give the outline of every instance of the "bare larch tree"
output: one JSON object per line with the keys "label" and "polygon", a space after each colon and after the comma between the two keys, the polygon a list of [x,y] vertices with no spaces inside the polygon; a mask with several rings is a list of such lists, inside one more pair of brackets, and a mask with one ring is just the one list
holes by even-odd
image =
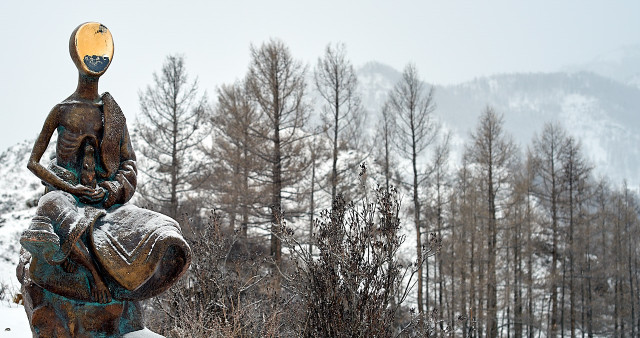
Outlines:
{"label": "bare larch tree", "polygon": [[481,180],[484,190],[486,205],[487,245],[486,249],[487,259],[487,314],[486,323],[487,337],[496,338],[498,333],[497,308],[497,273],[496,266],[498,231],[497,220],[499,209],[497,204],[502,190],[506,189],[506,184],[517,153],[515,145],[509,136],[504,133],[503,128],[504,123],[502,117],[496,114],[492,107],[487,107],[481,115],[477,129],[472,135],[472,145],[466,150],[466,154],[474,165],[478,176]]}
{"label": "bare larch tree", "polygon": [[140,169],[149,177],[150,181],[144,182],[140,187],[141,195],[154,206],[158,205],[162,211],[175,218],[179,215],[180,195],[195,188],[206,173],[205,164],[197,154],[197,147],[205,136],[207,103],[206,96],[199,94],[197,80],[189,82],[183,56],[167,56],[159,75],[154,73],[152,86],[148,86],[145,91],[139,93],[141,114],[136,127],[140,137],[144,141],[139,149],[148,163]]}
{"label": "bare larch tree", "polygon": [[423,295],[422,244],[421,240],[422,226],[420,219],[421,213],[421,204],[419,194],[419,190],[426,176],[418,167],[418,158],[436,138],[438,129],[433,114],[435,110],[434,93],[433,87],[427,90],[422,82],[414,65],[410,64],[405,67],[401,79],[390,92],[388,101],[390,110],[396,118],[395,146],[401,156],[410,161],[412,165],[412,182],[407,184],[413,190],[414,214],[416,237],[416,244],[418,268],[418,309],[421,314],[424,310]]}
{"label": "bare larch tree", "polygon": [[544,127],[542,134],[538,137],[534,138],[533,145],[533,149],[536,165],[536,175],[539,179],[539,183],[534,187],[534,192],[541,201],[551,223],[548,225],[551,229],[552,235],[552,263],[549,277],[551,290],[551,321],[548,334],[550,336],[555,336],[557,331],[558,323],[558,267],[560,231],[560,212],[561,196],[563,192],[562,177],[562,152],[565,147],[566,141],[566,134],[563,128],[556,124],[547,123]]}
{"label": "bare larch tree", "polygon": [[[246,237],[248,226],[251,221],[249,216],[254,216],[262,203],[258,185],[255,179],[256,173],[264,166],[264,162],[251,153],[261,146],[256,142],[255,131],[259,129],[258,122],[258,114],[255,104],[248,95],[245,82],[238,82],[231,85],[223,85],[218,90],[218,98],[215,112],[212,117],[213,131],[213,146],[207,152],[212,160],[213,173],[208,181],[207,190],[215,192],[215,207],[220,208],[228,214],[230,227],[239,231],[242,237]],[[235,223],[238,215],[241,223],[238,228]]]}
{"label": "bare larch tree", "polygon": [[375,149],[375,161],[382,170],[382,173],[384,177],[385,191],[388,192],[391,186],[395,165],[392,153],[392,139],[395,132],[395,121],[390,110],[388,102],[383,105],[381,112],[381,117],[376,127],[376,131],[374,143],[378,146]]}
{"label": "bare larch tree", "polygon": [[358,136],[357,126],[358,118],[362,113],[360,98],[357,92],[358,81],[354,68],[346,56],[346,50],[344,44],[338,44],[334,46],[327,45],[323,58],[319,58],[314,71],[314,76],[316,88],[323,101],[321,116],[332,143],[332,169],[330,179],[332,201],[336,198],[339,183],[338,154],[341,147],[347,144],[350,139]]}
{"label": "bare larch tree", "polygon": [[270,251],[276,265],[281,262],[281,241],[278,235],[282,218],[281,210],[283,198],[292,197],[293,192],[284,190],[300,180],[307,165],[303,150],[305,133],[301,130],[308,118],[308,106],[305,101],[306,84],[305,79],[306,68],[298,61],[294,60],[288,48],[282,41],[272,39],[257,47],[252,45],[250,49],[250,65],[247,77],[248,91],[257,104],[261,128],[256,131],[256,138],[265,146],[254,149],[254,154],[268,163],[271,171],[260,176],[262,181],[271,187],[271,232]]}

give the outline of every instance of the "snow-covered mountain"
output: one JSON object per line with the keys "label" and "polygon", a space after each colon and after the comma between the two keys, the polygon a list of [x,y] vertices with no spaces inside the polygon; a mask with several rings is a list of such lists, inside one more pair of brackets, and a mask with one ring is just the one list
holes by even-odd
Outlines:
{"label": "snow-covered mountain", "polygon": [[601,54],[585,64],[566,68],[571,71],[589,71],[612,79],[622,83],[640,88],[640,45],[631,45],[620,47],[615,49]]}
{"label": "snow-covered mountain", "polygon": [[[505,128],[524,149],[530,144],[534,135],[540,132],[545,122],[558,122],[566,128],[570,134],[582,142],[584,153],[595,167],[597,174],[608,176],[614,184],[626,179],[631,187],[640,186],[640,175],[636,169],[640,164],[640,94],[640,88],[590,72],[559,72],[553,73],[507,74],[479,78],[460,84],[448,86],[435,86],[436,115],[453,134],[454,145],[453,154],[462,154],[463,140],[468,140],[470,132],[475,129],[480,114],[487,105],[494,107],[497,112],[504,115]],[[400,72],[382,64],[370,63],[359,69],[358,74],[365,106],[371,117],[368,125],[375,125],[388,92],[401,76]]]}

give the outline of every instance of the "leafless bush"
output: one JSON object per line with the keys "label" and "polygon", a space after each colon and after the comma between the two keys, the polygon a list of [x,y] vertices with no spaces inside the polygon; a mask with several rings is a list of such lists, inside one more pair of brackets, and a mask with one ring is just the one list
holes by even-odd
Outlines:
{"label": "leafless bush", "polygon": [[190,226],[184,228],[200,228],[200,230],[191,230],[187,237],[193,252],[193,259],[188,273],[177,283],[160,297],[148,304],[147,323],[152,330],[170,337],[259,337],[280,336],[282,329],[282,306],[279,299],[270,288],[271,278],[266,267],[269,261],[266,248],[229,230],[223,229],[219,216],[213,212],[207,221],[200,227]]}
{"label": "leafless bush", "polygon": [[3,301],[12,299],[11,292],[9,286],[5,282],[1,281],[0,282],[0,301]]}
{"label": "leafless bush", "polygon": [[[299,273],[298,293],[306,307],[305,320],[300,334],[309,337],[390,337],[401,333],[401,307],[413,285],[417,268],[422,262],[404,265],[399,262],[398,251],[405,238],[400,233],[399,205],[396,192],[393,188],[389,194],[382,188],[378,188],[374,203],[363,202],[358,208],[354,203],[347,203],[341,196],[337,197],[331,210],[324,211],[316,224],[315,244],[319,252],[317,256],[299,246],[294,245],[293,255],[299,259]],[[439,247],[439,241],[434,236],[429,246],[424,247],[425,258]]]}
{"label": "leafless bush", "polygon": [[[193,250],[193,261],[188,274],[163,295],[147,305],[147,324],[152,330],[170,337],[430,337],[438,336],[451,337],[456,333],[454,323],[444,323],[435,311],[422,316],[405,304],[408,296],[415,284],[418,266],[425,261],[406,262],[400,259],[399,250],[405,238],[400,233],[399,205],[395,189],[378,188],[375,193],[375,202],[347,203],[340,195],[334,202],[332,210],[325,210],[315,224],[314,251],[297,242],[293,232],[284,222],[278,223],[278,234],[289,249],[281,264],[276,265],[270,256],[266,245],[261,245],[260,238],[245,237],[223,227],[217,214],[213,212],[204,224],[194,224],[197,219],[184,222],[188,240]],[[441,247],[441,240],[432,234],[423,249],[423,259],[436,253]]]}

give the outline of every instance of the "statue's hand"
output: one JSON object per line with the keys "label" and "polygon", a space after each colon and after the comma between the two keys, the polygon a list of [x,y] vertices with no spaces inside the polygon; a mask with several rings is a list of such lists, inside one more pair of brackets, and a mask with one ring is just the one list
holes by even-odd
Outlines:
{"label": "statue's hand", "polygon": [[102,201],[106,196],[107,195],[107,191],[105,188],[98,186],[97,188],[96,186],[95,193],[91,196],[98,201]]}
{"label": "statue's hand", "polygon": [[94,193],[95,189],[82,185],[78,184],[78,185],[73,186],[70,192],[72,194],[80,198],[91,196]]}
{"label": "statue's hand", "polygon": [[106,191],[103,187],[98,187],[94,189],[83,186],[82,189],[81,187],[82,192],[79,196],[81,202],[88,204],[97,203],[103,200],[106,195]]}

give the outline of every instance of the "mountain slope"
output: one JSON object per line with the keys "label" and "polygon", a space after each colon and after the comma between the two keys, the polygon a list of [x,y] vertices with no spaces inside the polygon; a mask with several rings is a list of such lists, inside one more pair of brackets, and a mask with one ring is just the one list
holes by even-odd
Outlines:
{"label": "mountain slope", "polygon": [[579,66],[570,67],[566,68],[571,71],[588,71],[610,78],[619,82],[625,84],[640,88],[640,44],[620,47],[602,54],[596,57],[591,61]]}
{"label": "mountain slope", "polygon": [[[640,178],[635,168],[640,165],[640,151],[637,146],[640,142],[640,119],[637,115],[640,109],[640,89],[593,73],[569,73],[506,74],[480,78],[454,86],[435,86],[436,92],[437,116],[454,134],[454,139],[468,140],[470,131],[474,130],[480,113],[489,104],[504,116],[506,129],[523,149],[530,144],[533,136],[541,130],[545,122],[557,122],[564,126],[573,136],[582,142],[585,154],[592,162],[599,174],[607,176],[616,184],[626,178],[631,186],[639,186]],[[399,72],[392,73],[388,66],[371,63],[359,69],[358,73],[363,93],[363,101],[374,122],[379,118],[379,111],[386,98],[386,94],[400,76]],[[453,149],[459,156],[463,149]],[[462,142],[457,142],[457,147],[461,148]]]}

